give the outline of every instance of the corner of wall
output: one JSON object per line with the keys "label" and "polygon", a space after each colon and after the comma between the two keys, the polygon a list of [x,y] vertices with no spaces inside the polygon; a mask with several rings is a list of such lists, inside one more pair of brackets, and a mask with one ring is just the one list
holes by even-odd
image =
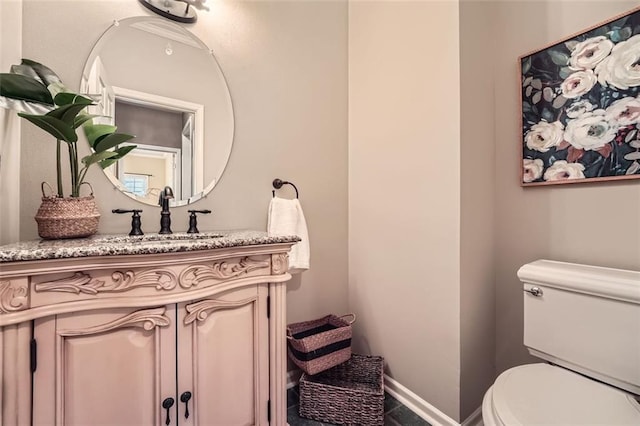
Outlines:
{"label": "corner of wall", "polygon": [[[20,144],[21,136],[19,119],[13,110],[0,109],[0,200],[0,245],[19,241],[20,217]],[[8,1],[0,1],[0,72],[7,72],[10,66],[20,62],[22,54],[22,0],[12,0]]]}

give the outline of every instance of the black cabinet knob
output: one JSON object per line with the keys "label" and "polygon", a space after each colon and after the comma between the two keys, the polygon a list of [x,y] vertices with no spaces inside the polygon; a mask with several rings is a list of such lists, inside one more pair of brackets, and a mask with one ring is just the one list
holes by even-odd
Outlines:
{"label": "black cabinet knob", "polygon": [[164,399],[162,403],[162,408],[167,410],[166,411],[166,416],[165,425],[169,426],[171,422],[170,419],[170,408],[174,405],[175,401],[173,398],[169,397],[165,399]]}
{"label": "black cabinet knob", "polygon": [[180,395],[180,401],[184,403],[185,403],[185,418],[186,420],[189,416],[189,412],[188,403],[189,401],[192,397],[192,393],[188,391],[185,392]]}

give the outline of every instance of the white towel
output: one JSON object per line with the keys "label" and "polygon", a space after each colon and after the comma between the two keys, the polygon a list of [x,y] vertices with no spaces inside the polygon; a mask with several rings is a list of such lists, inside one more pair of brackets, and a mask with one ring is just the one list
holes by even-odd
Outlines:
{"label": "white towel", "polygon": [[307,227],[301,205],[298,199],[286,199],[273,197],[269,205],[268,222],[267,228],[269,235],[277,236],[292,235],[296,235],[302,239],[293,246],[289,254],[289,273],[300,273],[309,268],[310,250]]}

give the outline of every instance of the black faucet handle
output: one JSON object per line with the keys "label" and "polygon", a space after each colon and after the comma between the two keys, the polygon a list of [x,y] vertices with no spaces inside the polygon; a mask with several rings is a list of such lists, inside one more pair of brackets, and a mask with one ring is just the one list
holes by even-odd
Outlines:
{"label": "black faucet handle", "polygon": [[125,209],[114,209],[113,208],[112,213],[120,214],[129,213],[140,213],[144,210],[136,209],[127,210]]}
{"label": "black faucet handle", "polygon": [[131,230],[129,234],[130,236],[145,235],[141,229],[141,220],[140,213],[143,211],[139,209],[133,209],[129,210],[123,209],[113,209],[112,212],[113,213],[119,214],[132,213]]}
{"label": "black faucet handle", "polygon": [[205,210],[187,210],[190,214],[189,221],[189,228],[187,232],[188,233],[199,233],[199,230],[197,228],[197,213],[204,214],[210,214],[212,211],[208,209],[203,209]]}

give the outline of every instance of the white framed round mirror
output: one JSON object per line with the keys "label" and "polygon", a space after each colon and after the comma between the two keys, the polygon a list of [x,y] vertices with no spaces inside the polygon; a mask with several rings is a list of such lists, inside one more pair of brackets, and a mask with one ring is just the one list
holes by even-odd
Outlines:
{"label": "white framed round mirror", "polygon": [[211,50],[196,36],[178,24],[156,17],[133,17],[116,21],[100,38],[90,53],[83,70],[80,92],[93,96],[96,103],[89,112],[101,116],[93,121],[116,125],[119,132],[132,134],[137,137],[131,141],[137,147],[126,156],[104,170],[105,174],[118,189],[132,198],[149,205],[157,205],[160,191],[166,186],[171,186],[174,196],[171,205],[178,206],[192,203],[209,193],[218,182],[227,164],[232,148],[234,132],[234,119],[232,102],[227,84],[221,69]]}

